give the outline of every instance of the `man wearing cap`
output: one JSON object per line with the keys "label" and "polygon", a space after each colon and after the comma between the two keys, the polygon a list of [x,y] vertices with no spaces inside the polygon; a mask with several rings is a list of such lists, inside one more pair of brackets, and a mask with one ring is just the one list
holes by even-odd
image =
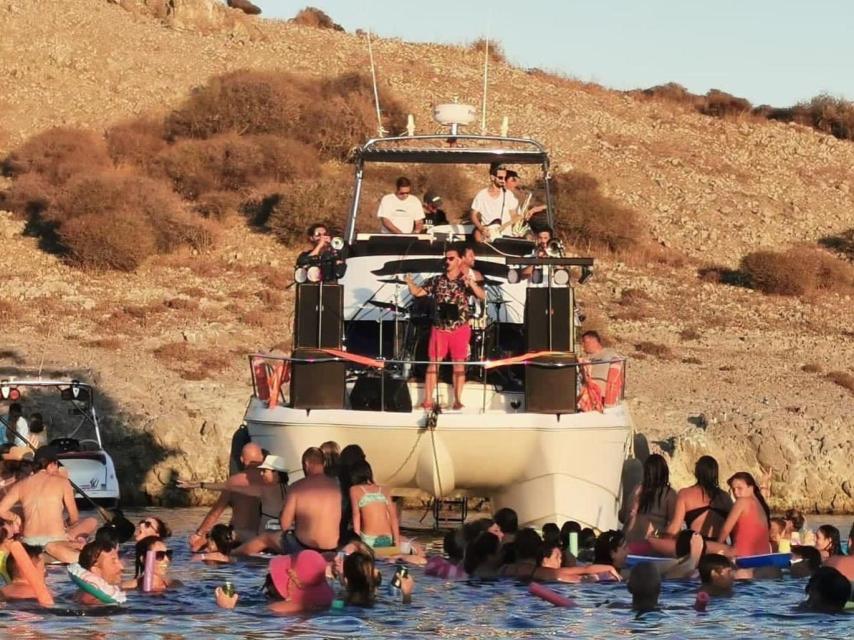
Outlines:
{"label": "man wearing cap", "polygon": [[[55,447],[47,446],[38,449],[34,456],[35,474],[14,484],[0,503],[0,518],[20,523],[21,518],[10,509],[20,502],[24,515],[22,525],[23,543],[45,547],[45,551],[60,561],[66,563],[77,562],[80,546],[76,541],[78,536],[88,536],[98,527],[96,518],[79,519],[72,486],[60,465]],[[68,529],[64,518],[64,510],[67,514]]]}
{"label": "man wearing cap", "polygon": [[412,193],[412,183],[407,177],[398,177],[395,192],[383,196],[378,209],[377,216],[381,221],[384,233],[400,234],[421,233],[425,216],[421,202]]}
{"label": "man wearing cap", "polygon": [[449,224],[446,214],[441,208],[442,202],[441,196],[429,190],[424,196],[423,200],[424,220],[424,226],[428,229],[435,226],[445,225]]}
{"label": "man wearing cap", "polygon": [[509,225],[518,208],[519,204],[514,194],[506,189],[504,185],[508,170],[502,164],[494,163],[490,167],[490,185],[477,193],[471,205],[471,216],[475,229],[475,237],[479,242],[488,241],[499,235],[509,235]]}

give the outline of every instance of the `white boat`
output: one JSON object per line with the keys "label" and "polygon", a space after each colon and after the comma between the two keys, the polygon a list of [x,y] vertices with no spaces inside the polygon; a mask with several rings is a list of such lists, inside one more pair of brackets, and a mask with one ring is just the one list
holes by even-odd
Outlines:
{"label": "white boat", "polygon": [[[51,380],[10,378],[0,381],[0,400],[10,404],[16,402],[22,404],[25,418],[37,412],[42,415],[49,444],[56,448],[61,463],[68,472],[69,479],[98,504],[107,507],[117,507],[120,497],[120,490],[113,460],[103,447],[97,413],[94,404],[94,389],[91,385],[72,379],[55,379]],[[6,435],[7,413],[0,416],[0,434]],[[90,504],[77,492],[76,497],[81,508],[89,508]],[[16,437],[15,446],[27,446]]]}
{"label": "white boat", "polygon": [[[425,359],[424,331],[419,332],[419,310],[401,279],[406,272],[416,274],[419,280],[441,272],[441,259],[449,242],[462,240],[471,227],[456,226],[435,227],[420,235],[391,235],[365,231],[362,227],[377,228],[375,203],[360,203],[365,167],[374,163],[415,163],[536,165],[542,170],[549,223],[553,212],[548,183],[549,159],[544,147],[531,139],[461,135],[455,131],[452,139],[447,134],[371,139],[355,152],[355,195],[342,239],[337,285],[303,283],[297,297],[297,320],[317,325],[305,333],[319,344],[309,345],[296,329],[295,346],[324,347],[324,314],[343,314],[341,348],[346,351],[295,352],[289,356],[251,355],[254,391],[244,418],[252,441],[287,459],[290,469],[299,470],[302,451],[328,440],[362,446],[373,469],[376,481],[402,491],[415,488],[437,497],[465,495],[490,497],[494,508],[513,507],[522,523],[535,525],[572,520],[601,530],[618,527],[622,468],[631,448],[632,420],[622,392],[602,411],[577,412],[574,291],[567,274],[590,276],[591,258],[528,258],[534,246],[529,240],[509,238],[478,246],[476,268],[485,276],[488,296],[484,318],[479,319],[461,410],[436,413],[421,409],[425,387],[418,369]],[[531,357],[523,364],[496,367],[496,360],[537,350],[530,348],[533,320],[525,313],[530,282],[512,272],[527,263],[545,272],[541,286],[547,293],[547,319],[538,319],[549,335],[540,350],[552,352],[552,359]],[[332,402],[315,404],[299,397],[307,376],[312,390],[332,384],[330,378],[342,376],[346,361],[346,379],[330,385]],[[285,360],[293,367],[291,386],[269,383]],[[343,299],[338,308],[324,299],[323,288],[337,287]],[[441,382],[438,391],[438,405],[451,405],[451,385]],[[539,395],[533,387],[534,369],[550,371],[541,379]],[[569,317],[558,335],[552,335],[556,315]],[[365,388],[381,396],[366,401]],[[368,362],[352,362],[352,355],[366,356]],[[378,366],[395,373],[377,376]],[[617,365],[624,381],[625,361]],[[310,279],[322,279],[319,267]],[[543,385],[551,388],[543,402]]]}

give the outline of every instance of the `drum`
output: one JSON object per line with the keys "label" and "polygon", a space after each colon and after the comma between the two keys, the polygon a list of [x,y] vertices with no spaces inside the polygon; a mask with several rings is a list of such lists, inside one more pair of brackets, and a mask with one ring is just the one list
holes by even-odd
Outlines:
{"label": "drum", "polygon": [[474,332],[486,330],[488,323],[488,317],[486,313],[484,302],[474,297],[469,303],[469,324],[473,331]]}

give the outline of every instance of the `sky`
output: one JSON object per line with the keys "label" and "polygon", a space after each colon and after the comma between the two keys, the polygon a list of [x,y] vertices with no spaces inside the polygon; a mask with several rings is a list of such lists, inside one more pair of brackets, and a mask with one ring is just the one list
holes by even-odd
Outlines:
{"label": "sky", "polygon": [[711,2],[696,0],[424,0],[254,0],[269,18],[289,18],[306,5],[318,7],[351,33],[360,28],[384,37],[397,37],[404,40],[464,44],[486,35],[500,43],[510,63],[523,67],[537,67],[616,89],[636,89],[674,81],[699,94],[715,88],[750,100],[755,105],[789,106],[824,92],[854,100],[854,0],[718,0]]}

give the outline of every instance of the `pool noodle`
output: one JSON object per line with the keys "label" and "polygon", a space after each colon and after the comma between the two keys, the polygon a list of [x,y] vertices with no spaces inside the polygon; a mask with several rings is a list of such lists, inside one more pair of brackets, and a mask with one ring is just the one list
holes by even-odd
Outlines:
{"label": "pool noodle", "polygon": [[22,575],[31,586],[39,603],[43,606],[53,606],[55,603],[53,598],[45,583],[44,576],[37,571],[32,561],[20,542],[14,540],[8,543],[9,552],[15,559],[18,567]]}
{"label": "pool noodle", "polygon": [[145,592],[151,592],[153,589],[154,567],[156,562],[156,553],[153,549],[146,552],[144,565],[143,582],[142,590]]}
{"label": "pool noodle", "polygon": [[572,607],[576,606],[574,601],[536,582],[531,582],[529,586],[529,593],[538,597],[558,607]]}
{"label": "pool noodle", "polygon": [[674,561],[674,557],[646,556],[629,554],[626,559],[626,567],[632,567],[643,562],[649,562],[654,564]]}
{"label": "pool noodle", "polygon": [[568,538],[569,550],[572,555],[576,557],[578,556],[578,533],[574,531],[571,531]]}
{"label": "pool noodle", "polygon": [[786,568],[790,566],[791,562],[791,556],[787,553],[773,553],[769,554],[763,554],[737,557],[735,561],[738,568],[748,568],[769,567]]}

